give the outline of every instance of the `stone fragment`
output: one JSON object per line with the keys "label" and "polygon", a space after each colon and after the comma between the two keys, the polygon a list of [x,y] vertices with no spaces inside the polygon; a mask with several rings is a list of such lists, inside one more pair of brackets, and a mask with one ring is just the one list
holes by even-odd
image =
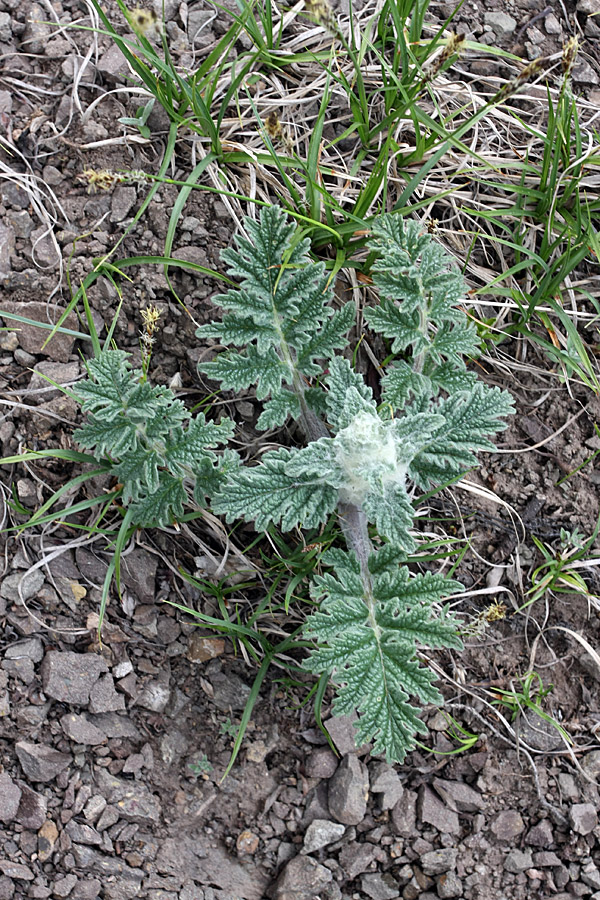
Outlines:
{"label": "stone fragment", "polygon": [[390,873],[383,874],[377,873],[363,875],[361,879],[361,888],[364,893],[373,900],[393,900],[400,897],[399,886]]}
{"label": "stone fragment", "polygon": [[45,862],[52,856],[58,836],[58,830],[54,821],[47,819],[41,827],[38,833],[37,847],[38,857],[41,862]]}
{"label": "stone fragment", "polygon": [[323,781],[307,792],[305,803],[305,808],[301,823],[305,827],[316,819],[320,819],[324,820],[329,819],[330,813],[328,802],[328,783]]}
{"label": "stone fragment", "polygon": [[[19,302],[3,300],[2,306],[6,311],[46,325],[55,323],[65,310],[55,305],[37,301]],[[33,324],[19,321],[17,331],[20,347],[25,351],[32,354],[38,354],[42,352],[42,347],[49,336],[50,332]],[[75,337],[62,333],[56,333],[44,348],[43,352],[46,357],[62,362],[68,363]],[[78,330],[79,324],[74,314],[70,313],[63,325],[67,328]]]}
{"label": "stone fragment", "polygon": [[507,810],[498,814],[493,821],[491,825],[491,830],[497,839],[503,841],[513,841],[524,829],[524,822],[519,812],[515,810]]}
{"label": "stone fragment", "polygon": [[21,800],[22,793],[18,785],[13,782],[7,772],[0,772],[0,822],[7,824],[11,823],[16,818]]}
{"label": "stone fragment", "polygon": [[6,876],[2,875],[0,877],[0,900],[10,900],[14,897],[15,887],[13,880]]}
{"label": "stone fragment", "polygon": [[97,769],[96,778],[99,790],[103,793],[109,803],[114,805],[118,811],[121,818],[127,821],[145,825],[159,824],[160,816],[160,806],[158,800],[145,785],[136,782],[126,781],[110,775],[105,769]]}
{"label": "stone fragment", "polygon": [[85,880],[78,880],[70,896],[70,900],[98,900],[102,886],[102,883],[97,879],[89,879]]}
{"label": "stone fragment", "polygon": [[357,825],[362,821],[366,813],[369,785],[366,766],[360,762],[356,756],[349,754],[343,758],[329,783],[328,803],[331,814],[340,822],[346,825]]}
{"label": "stone fragment", "polygon": [[369,842],[359,844],[352,842],[343,847],[339,856],[339,863],[349,881],[353,880],[368,869],[375,858],[377,847]]}
{"label": "stone fragment", "polygon": [[100,677],[90,690],[88,711],[93,714],[98,714],[110,712],[114,712],[125,709],[125,700],[122,694],[119,694],[115,689],[113,676],[110,674],[105,674]]}
{"label": "stone fragment", "polygon": [[563,746],[563,739],[557,727],[533,710],[527,709],[516,718],[515,726],[521,739],[531,748],[545,752],[551,752]]}
{"label": "stone fragment", "polygon": [[138,696],[136,702],[138,706],[156,713],[163,713],[169,702],[171,695],[171,690],[169,684],[169,678],[167,674],[166,678],[162,676],[146,683]]}
{"label": "stone fragment", "polygon": [[533,864],[532,853],[530,850],[521,851],[517,849],[512,849],[508,854],[504,862],[503,867],[506,872],[517,874],[531,868]]}
{"label": "stone fragment", "polygon": [[590,803],[580,803],[572,806],[569,812],[569,820],[572,827],[575,832],[582,835],[589,834],[598,825],[598,817],[595,807]]}
{"label": "stone fragment", "polygon": [[329,747],[319,747],[312,751],[306,761],[305,768],[306,775],[310,778],[330,778],[337,769],[338,759]]}
{"label": "stone fragment", "polygon": [[26,658],[35,663],[39,662],[43,657],[43,646],[40,638],[32,637],[17,642],[8,646],[5,651],[5,659],[17,659]]}
{"label": "stone fragment", "polygon": [[121,715],[117,712],[109,712],[96,715],[89,715],[88,720],[103,731],[109,738],[125,738],[137,741],[141,741],[141,735],[133,722],[129,717]]}
{"label": "stone fragment", "polygon": [[115,806],[109,804],[106,805],[99,818],[96,824],[96,828],[99,833],[111,827],[119,821],[120,816],[119,811]]}
{"label": "stone fragment", "polygon": [[72,761],[71,755],[60,752],[49,746],[42,744],[36,744],[25,741],[16,742],[15,750],[22,768],[27,777],[36,782],[45,782],[53,780],[56,776],[70,765]]}
{"label": "stone fragment", "polygon": [[25,53],[39,54],[43,53],[45,45],[51,34],[51,30],[47,22],[48,18],[46,9],[34,3],[28,7],[28,12],[26,22],[26,27],[21,39],[21,47]]}
{"label": "stone fragment", "polygon": [[57,898],[65,898],[70,895],[78,881],[77,875],[72,874],[68,874],[63,877],[56,880],[53,887],[53,896]]}
{"label": "stone fragment", "polygon": [[259,837],[253,832],[245,828],[238,836],[236,840],[236,849],[239,856],[250,855],[255,853],[259,845]]}
{"label": "stone fragment", "polygon": [[15,821],[27,828],[36,831],[41,828],[46,820],[47,806],[46,798],[32,789],[24,781],[17,781],[18,786],[21,791],[21,798]]}
{"label": "stone fragment", "polygon": [[41,666],[42,681],[44,690],[47,695],[57,700],[77,705],[85,705],[89,702],[90,692],[102,673],[109,671],[104,658],[92,653],[78,654],[71,651],[48,651]]}
{"label": "stone fragment", "polygon": [[551,12],[545,17],[544,26],[547,34],[552,35],[557,35],[561,34],[562,30],[561,24],[553,12]]}
{"label": "stone fragment", "polygon": [[61,726],[65,735],[78,744],[87,745],[97,745],[106,742],[107,738],[106,734],[83,715],[68,713],[63,716],[60,720]]}
{"label": "stone fragment", "polygon": [[22,659],[6,659],[2,661],[2,668],[10,675],[19,679],[26,684],[31,684],[35,676],[34,666],[31,660],[24,658]]}
{"label": "stone fragment", "polygon": [[186,656],[189,661],[201,663],[214,659],[221,655],[225,652],[225,641],[221,638],[210,638],[195,632],[188,638],[188,646]]}
{"label": "stone fragment", "polygon": [[225,673],[221,671],[220,661],[210,662],[207,672],[214,693],[209,698],[222,712],[243,711],[250,693],[250,688],[241,678],[234,673]]}
{"label": "stone fragment", "polygon": [[126,586],[131,590],[142,604],[154,604],[156,594],[156,575],[158,563],[157,557],[142,548],[138,547],[124,557],[121,564],[121,577]]}
{"label": "stone fragment", "polygon": [[525,843],[531,846],[546,848],[550,846],[554,840],[552,825],[548,819],[544,819],[530,829],[525,838]]}
{"label": "stone fragment", "polygon": [[93,845],[99,845],[103,842],[101,836],[96,829],[88,825],[79,823],[72,818],[65,827],[65,831],[69,836],[73,842],[80,844]]}
{"label": "stone fragment", "polygon": [[584,884],[596,891],[600,890],[600,871],[594,862],[590,861],[583,866],[580,874],[580,878],[583,883]]}
{"label": "stone fragment", "polygon": [[111,42],[108,48],[102,55],[98,61],[97,68],[98,72],[103,76],[104,80],[110,84],[115,84],[123,81],[129,76],[129,68],[125,56],[114,42]]}
{"label": "stone fragment", "polygon": [[419,791],[417,809],[418,814],[421,822],[433,825],[439,832],[455,835],[460,834],[460,826],[457,813],[444,805],[427,785],[422,785]]}
{"label": "stone fragment", "polygon": [[345,831],[345,825],[322,819],[315,819],[310,823],[305,834],[304,839],[303,853],[313,853],[341,838]]}
{"label": "stone fragment", "polygon": [[423,872],[427,875],[431,876],[440,875],[455,869],[458,855],[458,850],[454,848],[442,848],[425,853],[420,857],[419,864]]}
{"label": "stone fragment", "polygon": [[332,874],[330,870],[319,864],[309,856],[300,855],[295,857],[286,864],[273,889],[272,896],[274,900],[311,900],[326,888],[332,880]]}
{"label": "stone fragment", "polygon": [[600,775],[600,750],[595,750],[586,754],[581,761],[581,766],[584,771],[592,780],[596,780]]}
{"label": "stone fragment", "polygon": [[480,793],[465,783],[434,778],[433,785],[436,791],[446,805],[451,809],[459,813],[475,813],[481,811],[485,806],[485,801]]}
{"label": "stone fragment", "polygon": [[92,822],[96,821],[107,806],[106,798],[96,793],[95,795],[91,796],[85,805],[83,811],[84,816],[87,820]]}
{"label": "stone fragment", "polygon": [[536,867],[552,867],[561,865],[559,857],[553,851],[540,851],[533,853],[533,862]]}
{"label": "stone fragment", "polygon": [[325,726],[340,755],[344,756],[351,753],[359,755],[364,755],[368,749],[367,743],[358,749],[356,745],[356,732],[355,723],[359,721],[356,713],[351,714],[342,716],[333,716],[325,722]]}
{"label": "stone fragment", "polygon": [[458,898],[463,897],[463,885],[461,880],[453,870],[440,876],[437,880],[437,891],[438,897],[442,900],[447,900],[447,898]]}
{"label": "stone fragment", "polygon": [[379,805],[383,811],[392,809],[401,798],[404,792],[403,786],[398,774],[392,767],[385,763],[379,763],[374,765],[371,771],[371,793],[379,795]]}
{"label": "stone fragment", "polygon": [[21,605],[23,601],[27,601],[37,595],[44,583],[44,576],[40,569],[24,574],[18,573],[14,573],[3,578],[0,588],[0,596],[17,605]]}
{"label": "stone fragment", "polygon": [[502,38],[508,37],[513,34],[517,26],[517,22],[512,16],[500,11],[484,12],[484,24],[490,26],[493,32],[497,37]]}
{"label": "stone fragment", "polygon": [[32,881],[35,876],[31,869],[26,865],[8,860],[4,860],[0,859],[0,870],[6,877],[18,880]]}
{"label": "stone fragment", "polygon": [[111,203],[111,211],[110,220],[114,223],[122,222],[125,218],[135,203],[137,198],[137,192],[135,187],[131,186],[120,185],[115,188],[112,194]]}
{"label": "stone fragment", "polygon": [[416,824],[416,818],[417,796],[416,792],[410,790],[406,790],[401,798],[393,808],[391,814],[392,822],[395,833],[403,837],[408,837],[414,835]]}

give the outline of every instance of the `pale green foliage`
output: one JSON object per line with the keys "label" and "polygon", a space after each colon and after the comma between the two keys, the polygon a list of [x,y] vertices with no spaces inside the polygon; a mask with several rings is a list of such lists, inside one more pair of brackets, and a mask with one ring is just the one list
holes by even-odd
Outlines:
{"label": "pale green foliage", "polygon": [[333,680],[338,686],[334,709],[337,714],[347,714],[358,708],[360,715],[356,738],[358,744],[374,739],[373,752],[386,754],[389,759],[400,760],[415,744],[415,733],[427,731],[409,700],[412,695],[424,703],[440,703],[443,699],[432,683],[434,679],[432,671],[419,663],[416,657],[417,645],[461,648],[461,643],[456,634],[459,624],[445,606],[434,612],[433,605],[449,594],[462,589],[460,585],[441,576],[428,573],[411,577],[407,567],[398,568],[393,559],[382,565],[382,553],[373,554],[369,561],[371,580],[370,593],[355,555],[336,550],[323,555],[323,562],[334,568],[335,573],[315,577],[311,593],[314,599],[321,602],[319,611],[308,617],[306,632],[316,638],[322,646],[312,654],[306,665],[314,673],[333,672]]}
{"label": "pale green foliage", "polygon": [[89,377],[75,385],[73,393],[88,414],[86,423],[74,433],[75,440],[84,448],[93,450],[97,457],[106,457],[112,462],[111,470],[122,485],[122,500],[132,512],[136,525],[169,525],[181,518],[188,501],[185,480],[194,486],[196,503],[203,504],[206,494],[214,493],[227,472],[237,465],[237,456],[229,452],[219,459],[210,448],[227,442],[232,433],[232,423],[227,419],[218,424],[206,421],[203,413],[193,418],[168,388],[147,384],[141,371],[131,370],[127,353],[117,350],[104,350],[87,364]]}
{"label": "pale green foliage", "polygon": [[298,418],[302,399],[311,407],[314,395],[303,387],[303,379],[321,375],[322,367],[316,361],[330,359],[336,350],[347,346],[346,334],[354,322],[355,308],[351,301],[335,312],[332,305],[333,292],[323,265],[312,262],[308,253],[309,240],[295,241],[295,227],[277,206],[261,210],[260,224],[247,219],[245,225],[250,238],[236,237],[237,249],[223,251],[223,258],[229,265],[229,274],[241,280],[241,287],[215,297],[212,301],[228,310],[221,321],[202,326],[197,331],[198,336],[218,338],[222,344],[246,347],[242,352],[221,353],[215,360],[199,365],[200,371],[220,382],[223,388],[241,391],[256,383],[258,399],[267,399],[257,427],[264,429],[284,424],[289,415]]}
{"label": "pale green foliage", "polygon": [[[242,279],[241,288],[216,299],[229,312],[221,324],[204,325],[199,334],[217,337],[224,343],[252,343],[238,355],[232,350],[200,368],[228,388],[242,389],[255,382],[259,399],[269,398],[258,424],[267,428],[295,415],[313,439],[307,446],[264,453],[258,465],[233,470],[213,500],[213,509],[230,520],[254,520],[259,530],[276,523],[284,530],[321,525],[337,507],[349,552],[331,551],[322,561],[336,572],[315,577],[311,593],[321,608],[308,620],[307,633],[319,643],[306,664],[311,671],[330,674],[338,687],[336,712],[360,711],[357,741],[374,740],[374,750],[401,761],[423,727],[409,698],[425,703],[440,702],[431,671],[417,662],[418,646],[460,648],[456,622],[440,601],[461,587],[437,574],[414,575],[400,562],[414,546],[412,497],[415,490],[451,480],[476,463],[475,450],[493,448],[488,436],[505,427],[502,417],[513,411],[510,395],[484,386],[466,367],[464,356],[479,353],[476,330],[457,306],[464,294],[463,281],[445,253],[413,223],[388,215],[375,224],[373,247],[380,255],[371,273],[380,295],[380,303],[364,311],[370,327],[392,340],[392,350],[405,356],[387,370],[382,380],[383,403],[378,409],[371,391],[347,360],[333,352],[346,344],[350,304],[334,315],[327,304],[333,300],[322,265],[310,262],[304,242],[294,242],[294,228],[279,209],[262,211],[260,223],[247,223],[250,240],[238,239],[238,251],[227,252],[231,274]],[[368,523],[387,541],[377,552],[371,546]],[[328,373],[310,388],[306,379],[322,375],[318,357],[324,358]]]}

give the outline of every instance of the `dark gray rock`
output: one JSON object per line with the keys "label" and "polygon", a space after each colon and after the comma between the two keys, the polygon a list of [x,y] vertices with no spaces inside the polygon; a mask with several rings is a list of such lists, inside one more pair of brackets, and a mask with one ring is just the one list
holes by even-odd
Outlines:
{"label": "dark gray rock", "polygon": [[215,660],[207,666],[206,674],[213,690],[213,696],[209,698],[222,712],[243,711],[250,693],[250,689],[246,683],[234,673],[225,674],[221,669],[221,661]]}
{"label": "dark gray rock", "polygon": [[85,880],[78,880],[70,896],[70,900],[96,900],[100,895],[102,884],[99,879],[89,879]]}
{"label": "dark gray rock", "polygon": [[436,791],[444,803],[451,809],[459,813],[475,813],[481,811],[485,806],[485,801],[480,793],[468,785],[462,782],[443,780],[445,779],[433,778],[433,785]]}
{"label": "dark gray rock", "polygon": [[317,819],[329,819],[330,812],[328,802],[328,782],[321,781],[316,787],[311,789],[306,795],[305,808],[301,823],[305,827],[313,821]]}
{"label": "dark gray rock", "polygon": [[598,825],[598,817],[595,807],[590,803],[573,804],[569,813],[569,820],[572,827],[575,832],[582,835],[588,834]]}
{"label": "dark gray rock", "polygon": [[90,691],[99,679],[100,675],[108,671],[107,663],[99,656],[92,653],[78,654],[71,651],[49,651],[42,662],[41,671],[43,687],[46,694],[54,699],[76,705],[87,705],[89,701]]}
{"label": "dark gray rock", "polygon": [[383,811],[392,809],[401,798],[404,792],[403,786],[398,774],[392,767],[385,763],[376,763],[370,770],[371,793],[378,795],[378,804]]}
{"label": "dark gray rock", "polygon": [[277,880],[272,893],[273,900],[312,900],[316,896],[320,896],[321,892],[332,882],[332,874],[330,870],[319,864],[310,857],[299,855],[288,862]]}
{"label": "dark gray rock", "polygon": [[57,898],[65,898],[71,894],[78,881],[77,875],[72,874],[68,874],[63,877],[58,878],[53,885],[53,896]]}
{"label": "dark gray rock", "polygon": [[90,690],[88,711],[93,714],[100,714],[110,712],[117,712],[125,709],[125,700],[122,694],[117,693],[114,684],[114,680],[112,674],[105,674],[100,677]]}
{"label": "dark gray rock", "polygon": [[367,743],[358,749],[356,745],[356,731],[355,724],[358,720],[358,716],[355,712],[350,715],[338,716],[334,716],[325,722],[325,726],[329,734],[339,753],[343,756],[352,753],[359,755],[364,755],[367,751],[369,746]]}
{"label": "dark gray rock", "polygon": [[460,834],[460,826],[457,813],[444,805],[427,785],[422,785],[418,794],[417,812],[422,823],[433,825],[439,832],[455,835]]}
{"label": "dark gray rock", "polygon": [[106,742],[107,736],[102,730],[88,720],[85,716],[72,713],[68,713],[61,717],[60,723],[64,733],[69,738],[79,744],[86,745],[97,745]]}
{"label": "dark gray rock", "polygon": [[128,716],[120,715],[116,712],[109,712],[96,715],[88,715],[88,720],[106,734],[108,738],[124,738],[139,741],[143,738],[134,723]]}
{"label": "dark gray rock", "polygon": [[135,203],[137,198],[137,192],[135,187],[130,186],[118,185],[113,192],[111,202],[111,213],[110,218],[111,222],[116,223],[123,221]]}
{"label": "dark gray rock", "polygon": [[0,860],[0,870],[6,877],[17,880],[32,881],[35,877],[35,876],[31,869],[26,865],[8,860]]}
{"label": "dark gray rock", "polygon": [[525,838],[525,843],[531,846],[545,848],[549,847],[554,841],[552,825],[548,819],[543,819],[536,825],[530,829]]}
{"label": "dark gray rock", "polygon": [[22,605],[22,600],[26,601],[37,595],[41,589],[44,583],[44,576],[40,569],[36,569],[35,571],[25,574],[18,572],[4,577],[0,586],[0,596],[17,605]]}
{"label": "dark gray rock", "polygon": [[304,837],[304,844],[302,852],[309,854],[314,852],[340,839],[346,830],[344,825],[327,820],[319,819],[315,819],[309,825]]}
{"label": "dark gray rock", "polygon": [[72,818],[65,827],[65,831],[74,843],[90,845],[92,846],[101,844],[102,840],[101,836],[96,829],[88,825],[82,824],[77,822]]}
{"label": "dark gray rock", "polygon": [[50,26],[47,23],[48,18],[46,10],[37,4],[30,4],[26,22],[26,27],[21,40],[21,45],[23,52],[27,53],[40,54],[44,52],[44,48],[51,34]]}
{"label": "dark gray rock", "polygon": [[533,863],[532,853],[530,850],[522,851],[517,849],[513,849],[508,854],[504,862],[503,868],[506,872],[518,874],[518,873],[523,872],[532,867]]}
{"label": "dark gray rock", "polygon": [[18,780],[17,784],[21,792],[21,797],[15,821],[27,828],[36,831],[40,829],[46,820],[47,806],[46,798],[29,787],[25,782]]}
{"label": "dark gray rock", "polygon": [[359,761],[355,755],[349,754],[343,758],[329,783],[328,804],[330,813],[340,822],[347,825],[357,825],[362,821],[366,813],[369,786],[367,769],[365,765]]}
{"label": "dark gray rock", "polygon": [[348,880],[353,880],[368,869],[375,858],[377,849],[374,844],[367,842],[359,844],[352,842],[343,847],[339,856],[339,863],[343,870]]}
{"label": "dark gray rock", "polygon": [[512,16],[500,11],[484,12],[484,24],[489,25],[494,33],[500,38],[508,37],[513,34],[517,26],[517,22]]}
{"label": "dark gray rock", "polygon": [[25,658],[29,659],[34,663],[38,663],[43,657],[43,646],[40,638],[32,637],[10,645],[5,650],[5,659],[18,659]]}
{"label": "dark gray rock", "polygon": [[157,557],[142,548],[137,548],[124,557],[121,564],[121,576],[124,583],[135,595],[142,604],[154,604],[156,593],[156,575],[158,563]]}
{"label": "dark gray rock", "polygon": [[102,75],[105,81],[111,84],[125,81],[129,74],[129,68],[126,59],[124,55],[115,43],[111,42],[107,50],[103,53],[98,62],[97,67],[98,72]]}
{"label": "dark gray rock", "polygon": [[[161,810],[158,798],[153,795],[146,786],[140,783],[123,780],[111,775],[104,769],[97,769],[96,774],[97,786],[110,804],[114,804],[118,809],[120,817],[129,822],[147,825],[159,824]],[[97,829],[100,830],[100,822]]]}
{"label": "dark gray rock", "polygon": [[458,850],[454,848],[443,848],[426,852],[420,857],[419,864],[425,874],[431,876],[440,875],[455,869],[458,855]]}
{"label": "dark gray rock", "polygon": [[458,898],[463,897],[463,885],[461,880],[453,870],[440,876],[437,880],[437,896],[443,900],[448,900],[448,898]]}
{"label": "dark gray rock", "polygon": [[374,873],[361,876],[361,886],[363,893],[374,900],[395,900],[400,897],[399,886],[391,874],[387,873],[383,875],[379,873]]}
{"label": "dark gray rock", "polygon": [[580,875],[581,882],[596,891],[600,890],[600,871],[594,862],[590,861],[583,866]]}
{"label": "dark gray rock", "polygon": [[6,771],[0,774],[0,822],[7,824],[11,823],[17,816],[22,794],[21,790],[12,780]]}
{"label": "dark gray rock", "polygon": [[6,876],[2,875],[0,877],[0,900],[10,900],[14,897],[15,889],[14,881]]}
{"label": "dark gray rock", "polygon": [[[48,323],[49,317],[54,323],[65,310],[57,306],[40,301],[22,302],[3,300],[2,307],[8,312],[20,315],[38,322]],[[38,354],[42,352],[42,346],[48,338],[49,332],[34,325],[19,321],[17,334],[21,348],[30,354]],[[68,363],[75,338],[67,334],[57,333],[44,348],[44,357]],[[67,328],[78,330],[79,324],[75,315],[71,312],[63,324]],[[18,273],[24,275],[27,273]]]}
{"label": "dark gray rock", "polygon": [[392,810],[391,815],[392,823],[395,833],[403,837],[409,837],[415,834],[416,822],[416,810],[418,797],[415,791],[405,790],[403,796],[397,803]]}
{"label": "dark gray rock", "polygon": [[53,780],[58,774],[66,769],[72,762],[71,755],[60,752],[49,746],[42,744],[36,744],[25,741],[19,741],[15,746],[16,753],[23,770],[27,777],[36,782],[45,782]]}
{"label": "dark gray rock", "polygon": [[6,659],[2,661],[2,668],[10,675],[19,679],[26,684],[31,684],[35,676],[34,663],[29,659],[23,658],[21,659]]}
{"label": "dark gray rock", "polygon": [[491,830],[497,839],[503,841],[512,841],[523,831],[525,826],[522,818],[519,812],[515,810],[507,810],[498,814],[491,824]]}
{"label": "dark gray rock", "polygon": [[329,747],[319,747],[312,751],[306,761],[305,768],[306,775],[310,778],[330,778],[336,770],[339,760]]}

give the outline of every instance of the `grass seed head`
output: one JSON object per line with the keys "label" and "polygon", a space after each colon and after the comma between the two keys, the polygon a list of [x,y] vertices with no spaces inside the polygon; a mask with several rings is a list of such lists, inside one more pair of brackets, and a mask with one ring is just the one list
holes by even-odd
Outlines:
{"label": "grass seed head", "polygon": [[139,7],[135,7],[127,14],[127,18],[131,27],[136,34],[148,37],[153,37],[160,36],[162,32],[162,27],[154,10]]}

